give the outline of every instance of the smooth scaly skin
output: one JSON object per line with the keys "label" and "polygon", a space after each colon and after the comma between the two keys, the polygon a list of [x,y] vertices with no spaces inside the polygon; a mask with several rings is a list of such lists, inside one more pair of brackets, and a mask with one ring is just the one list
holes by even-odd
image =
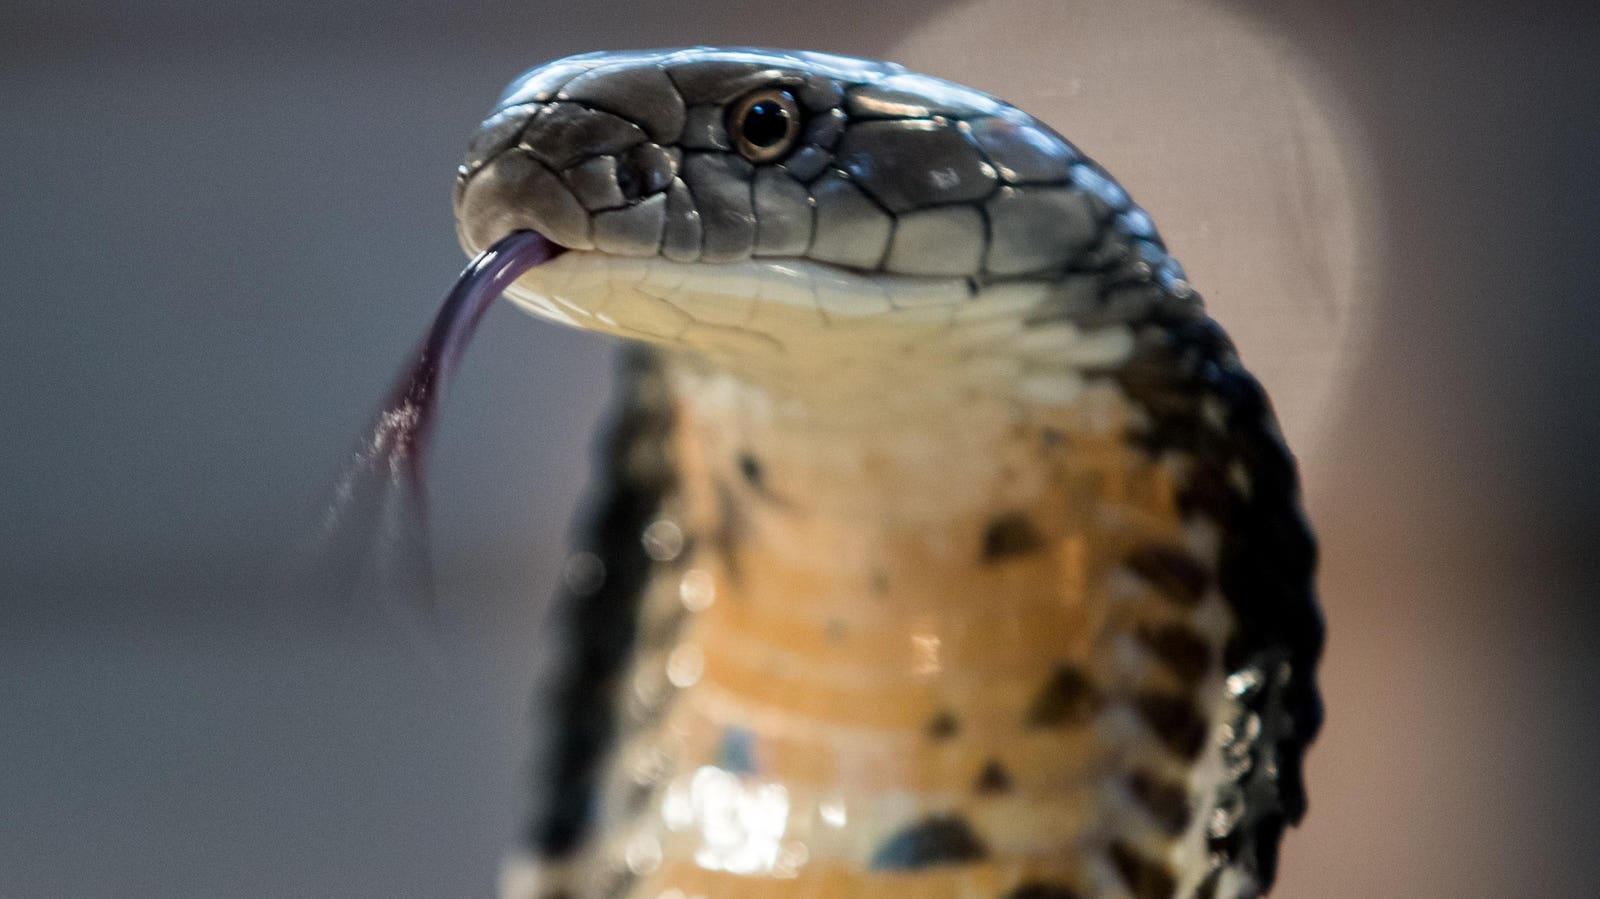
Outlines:
{"label": "smooth scaly skin", "polygon": [[[628,362],[591,543],[569,573],[559,642],[566,664],[541,702],[548,738],[526,856],[508,868],[503,891],[512,896],[1252,896],[1270,887],[1281,830],[1305,811],[1299,760],[1321,721],[1313,674],[1323,635],[1310,584],[1315,552],[1299,511],[1296,478],[1266,401],[1141,212],[1106,174],[1038,121],[983,94],[884,64],[801,52],[697,49],[579,56],[537,68],[514,83],[475,139],[456,191],[460,237],[472,252],[521,227],[575,250],[525,276],[509,293],[538,315],[647,342]],[[773,85],[788,90],[803,109],[803,137],[774,162],[747,162],[727,128],[730,103]]]}

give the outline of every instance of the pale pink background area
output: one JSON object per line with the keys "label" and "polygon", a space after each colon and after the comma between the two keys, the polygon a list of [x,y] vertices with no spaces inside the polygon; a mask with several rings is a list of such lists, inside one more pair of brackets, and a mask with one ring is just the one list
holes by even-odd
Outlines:
{"label": "pale pink background area", "polygon": [[0,8],[0,473],[0,897],[484,897],[522,809],[531,633],[558,568],[610,376],[608,344],[495,310],[446,405],[434,487],[447,664],[430,667],[385,611],[285,585],[278,563],[304,530],[308,510],[462,261],[451,228],[448,184],[469,132],[505,79],[541,60],[591,49],[704,42],[802,46],[902,59],[995,90],[1039,111],[1113,169],[1145,204],[1277,398],[1301,457],[1325,559],[1327,731],[1310,758],[1311,817],[1286,843],[1281,897],[1586,897],[1600,880],[1596,722],[1600,409],[1595,302],[1600,16],[1576,5],[1354,0],[859,3],[842,0],[672,3],[314,0],[13,0]]}

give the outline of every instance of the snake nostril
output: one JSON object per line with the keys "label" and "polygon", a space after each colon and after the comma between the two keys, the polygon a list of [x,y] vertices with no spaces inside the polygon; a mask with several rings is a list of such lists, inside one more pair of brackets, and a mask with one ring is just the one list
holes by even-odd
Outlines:
{"label": "snake nostril", "polygon": [[671,184],[677,168],[674,158],[668,151],[655,144],[641,144],[627,150],[619,157],[616,175],[617,185],[624,198],[630,202],[661,192]]}
{"label": "snake nostril", "polygon": [[624,198],[631,202],[641,197],[645,192],[642,188],[642,180],[631,166],[624,165],[618,168],[616,175],[616,180],[619,190]]}

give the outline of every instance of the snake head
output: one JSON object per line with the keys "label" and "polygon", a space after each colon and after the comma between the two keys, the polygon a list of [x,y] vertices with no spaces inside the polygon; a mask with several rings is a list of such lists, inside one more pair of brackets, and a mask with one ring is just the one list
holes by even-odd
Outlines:
{"label": "snake head", "polygon": [[[461,244],[473,254],[514,230],[531,229],[572,251],[507,291],[537,313],[578,325],[661,341],[719,318],[745,320],[751,292],[800,297],[830,313],[881,309],[884,294],[964,298],[984,283],[1023,279],[1048,281],[1074,265],[1120,221],[1143,216],[1109,177],[1046,125],[985,93],[884,63],[804,51],[694,48],[575,56],[535,68],[513,81],[475,135],[457,181],[455,208]],[[648,303],[618,301],[617,292],[635,288],[674,308],[633,314]],[[716,308],[707,315],[693,309],[690,293]],[[584,293],[603,272],[610,286]]]}
{"label": "snake head", "polygon": [[513,81],[475,136],[459,179],[456,208],[462,242],[473,253],[511,230],[528,227],[569,248],[633,257],[661,256],[676,262],[735,262],[752,258],[802,258],[858,270],[937,276],[1011,275],[1047,268],[1068,258],[1095,226],[1093,205],[1067,186],[1082,158],[1066,141],[1027,115],[983,93],[883,63],[809,52],[700,49],[592,54],[564,59],[534,69]]}

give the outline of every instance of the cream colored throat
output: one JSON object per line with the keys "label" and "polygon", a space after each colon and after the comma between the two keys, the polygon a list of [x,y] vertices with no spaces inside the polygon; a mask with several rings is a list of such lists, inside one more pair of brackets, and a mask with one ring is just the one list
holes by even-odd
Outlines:
{"label": "cream colored throat", "polygon": [[745,415],[792,418],[817,431],[915,426],[936,419],[987,418],[993,411],[972,408],[996,401],[1027,406],[1066,406],[1085,388],[1084,370],[1113,368],[1127,358],[1134,342],[1128,328],[1113,325],[1087,334],[1069,323],[1029,326],[1027,315],[1063,286],[1043,281],[1018,281],[976,288],[965,279],[911,277],[859,272],[808,262],[757,260],[722,265],[674,263],[660,258],[638,259],[572,251],[522,277],[507,295],[531,313],[560,323],[656,344],[689,361],[681,367],[698,369],[717,397],[729,394],[714,376],[721,372],[751,388],[744,402]]}

